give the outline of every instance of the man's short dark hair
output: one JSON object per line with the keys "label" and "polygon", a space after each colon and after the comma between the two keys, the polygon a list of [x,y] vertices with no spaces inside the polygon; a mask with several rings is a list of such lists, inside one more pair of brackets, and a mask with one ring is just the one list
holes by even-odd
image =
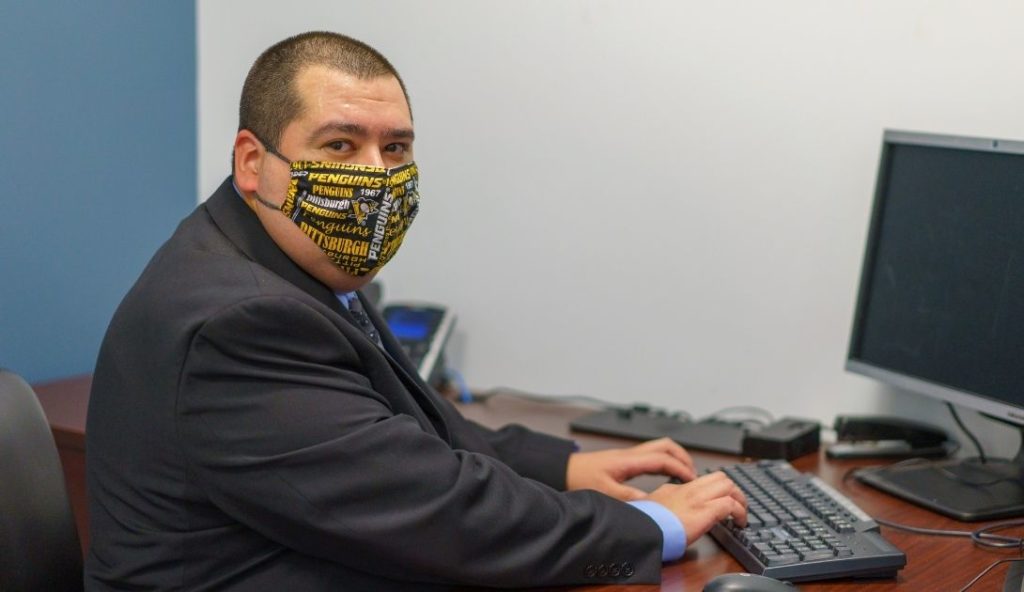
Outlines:
{"label": "man's short dark hair", "polygon": [[396,70],[386,58],[369,45],[344,35],[331,32],[307,32],[280,41],[263,52],[252,65],[243,86],[239,109],[239,130],[248,129],[262,141],[271,143],[276,148],[287,125],[301,114],[304,102],[294,86],[297,74],[307,67],[319,65],[329,67],[364,80],[390,75],[397,78],[408,105],[408,95],[404,83]]}

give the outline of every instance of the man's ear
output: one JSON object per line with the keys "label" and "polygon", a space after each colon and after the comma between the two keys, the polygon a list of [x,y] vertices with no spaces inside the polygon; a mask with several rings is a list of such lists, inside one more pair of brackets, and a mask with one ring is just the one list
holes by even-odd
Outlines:
{"label": "man's ear", "polygon": [[239,190],[245,193],[252,193],[258,189],[259,173],[266,152],[262,144],[250,130],[242,129],[237,133],[234,145],[234,180]]}

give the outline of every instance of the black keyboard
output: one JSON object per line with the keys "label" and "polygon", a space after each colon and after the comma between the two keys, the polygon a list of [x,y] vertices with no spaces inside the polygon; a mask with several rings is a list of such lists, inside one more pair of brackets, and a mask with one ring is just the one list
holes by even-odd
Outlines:
{"label": "black keyboard", "polygon": [[793,582],[854,577],[892,577],[907,563],[905,554],[882,537],[877,524],[851,501],[815,476],[799,472],[786,461],[766,460],[753,463],[737,464],[721,469],[743,490],[748,500],[748,527],[740,528],[730,521],[719,522],[709,533],[750,572]]}

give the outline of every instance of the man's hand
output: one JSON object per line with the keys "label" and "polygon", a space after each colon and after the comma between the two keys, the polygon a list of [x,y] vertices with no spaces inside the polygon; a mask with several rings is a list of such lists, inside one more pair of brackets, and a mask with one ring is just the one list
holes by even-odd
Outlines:
{"label": "man's hand", "polygon": [[674,513],[681,521],[687,534],[687,546],[711,529],[714,524],[730,516],[741,526],[747,526],[747,503],[745,497],[738,487],[721,471],[708,474],[682,485],[667,484],[660,487],[650,494],[647,499],[661,504]]}
{"label": "man's hand", "polygon": [[566,483],[569,490],[592,489],[623,501],[631,501],[647,498],[648,494],[643,491],[623,484],[627,480],[642,474],[660,474],[675,477],[685,482],[694,479],[696,474],[691,456],[680,446],[668,437],[643,443],[630,448],[571,454],[569,458]]}

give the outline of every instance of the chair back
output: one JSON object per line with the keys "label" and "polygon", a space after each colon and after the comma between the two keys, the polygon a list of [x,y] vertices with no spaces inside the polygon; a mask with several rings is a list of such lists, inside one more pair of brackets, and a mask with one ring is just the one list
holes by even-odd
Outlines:
{"label": "chair back", "polygon": [[0,368],[0,590],[5,592],[78,591],[83,589],[82,555],[76,526],[66,489],[63,470],[49,424],[33,390],[20,376]]}

